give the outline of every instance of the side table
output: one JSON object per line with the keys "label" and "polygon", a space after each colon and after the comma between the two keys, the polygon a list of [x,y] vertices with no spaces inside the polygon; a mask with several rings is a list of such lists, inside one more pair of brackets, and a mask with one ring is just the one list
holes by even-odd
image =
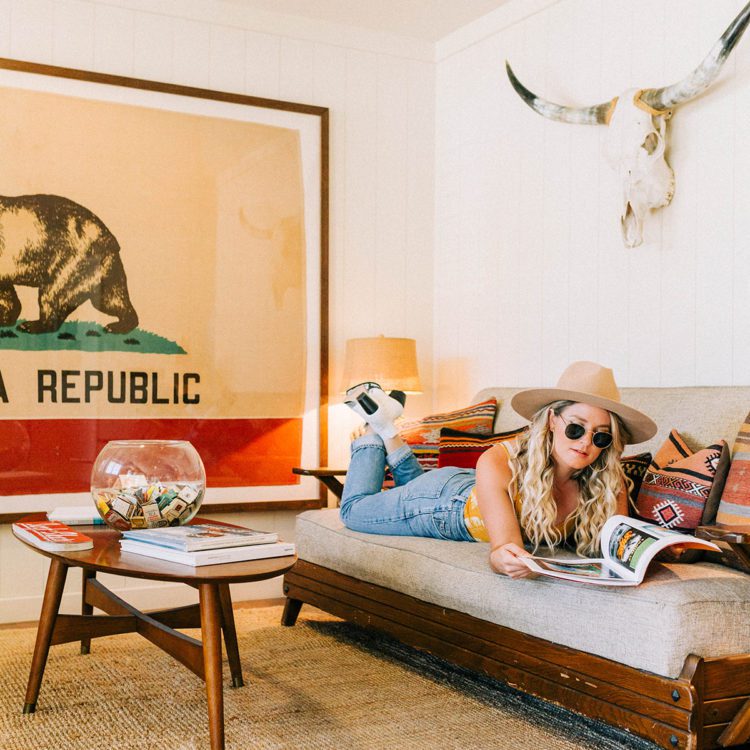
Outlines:
{"label": "side table", "polygon": [[[29,713],[35,712],[50,646],[80,640],[82,654],[89,654],[91,638],[136,632],[183,664],[206,683],[210,745],[211,750],[221,750],[225,747],[221,647],[221,636],[223,632],[233,687],[241,687],[243,683],[229,584],[263,580],[282,575],[296,563],[296,555],[224,564],[192,567],[120,551],[120,532],[101,526],[81,526],[77,528],[94,539],[93,549],[72,552],[47,552],[23,541],[32,550],[50,558],[51,562],[46,585],[23,711]],[[140,611],[116,595],[95,578],[98,571],[128,577],[184,583],[198,590],[199,604],[147,613]],[[82,615],[59,614],[59,608],[69,568],[82,568]],[[200,627],[202,641],[180,633],[178,629]],[[22,521],[47,520],[43,513],[26,516]],[[93,615],[94,607],[104,611],[106,615]],[[207,520],[194,519],[192,523],[213,523]]]}

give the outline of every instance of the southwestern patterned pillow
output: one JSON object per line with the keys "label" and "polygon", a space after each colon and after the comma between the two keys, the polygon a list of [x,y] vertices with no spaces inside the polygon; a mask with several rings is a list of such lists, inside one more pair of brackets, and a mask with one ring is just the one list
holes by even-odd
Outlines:
{"label": "southwestern patterned pillow", "polygon": [[636,508],[637,499],[644,477],[652,458],[652,454],[649,451],[635,455],[622,457],[621,462],[625,474],[631,481],[633,485],[629,493],[629,500],[631,508]]}
{"label": "southwestern patterned pillow", "polygon": [[441,430],[447,428],[482,434],[491,434],[497,408],[497,399],[493,397],[485,401],[450,412],[436,414],[401,424],[399,434],[411,447],[417,459],[426,471],[438,467],[439,446]]}
{"label": "southwestern patterned pillow", "polygon": [[668,438],[659,450],[646,471],[636,504],[638,515],[646,520],[668,528],[691,531],[703,522],[704,513],[718,469],[726,467],[726,461],[720,461],[726,444],[723,440],[693,453],[677,430],[672,430]]}
{"label": "southwestern patterned pillow", "polygon": [[475,468],[478,460],[482,453],[494,445],[517,437],[527,430],[527,427],[521,427],[516,429],[501,433],[486,434],[466,432],[449,428],[441,428],[439,442],[438,468],[449,466],[464,468]]}

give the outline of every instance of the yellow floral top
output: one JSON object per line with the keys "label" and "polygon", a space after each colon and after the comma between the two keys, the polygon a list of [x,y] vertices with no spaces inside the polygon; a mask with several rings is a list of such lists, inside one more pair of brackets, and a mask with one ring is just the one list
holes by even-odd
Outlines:
{"label": "yellow floral top", "polygon": [[[477,498],[476,484],[471,490],[464,509],[464,520],[466,528],[475,541],[489,542],[490,540],[480,510]],[[513,499],[516,516],[520,518],[520,498],[517,496]],[[505,451],[510,459],[510,453],[509,448],[506,442],[499,443]]]}

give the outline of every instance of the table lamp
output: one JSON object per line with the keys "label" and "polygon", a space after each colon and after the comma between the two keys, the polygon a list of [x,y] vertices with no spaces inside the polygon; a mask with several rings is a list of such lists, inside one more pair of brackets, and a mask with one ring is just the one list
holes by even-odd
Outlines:
{"label": "table lamp", "polygon": [[416,353],[416,343],[414,339],[385,337],[381,335],[376,337],[347,339],[344,370],[341,386],[342,392],[357,384],[370,381],[379,384],[385,391],[400,390],[408,394],[422,393],[422,387],[418,372]]}

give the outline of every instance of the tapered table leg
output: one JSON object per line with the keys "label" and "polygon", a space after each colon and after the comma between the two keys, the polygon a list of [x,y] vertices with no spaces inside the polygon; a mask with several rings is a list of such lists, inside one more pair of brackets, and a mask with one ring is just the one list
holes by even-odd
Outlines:
{"label": "tapered table leg", "polygon": [[[82,568],[82,599],[81,614],[85,616],[93,614],[93,606],[87,603],[87,584],[90,579],[95,579],[96,575],[96,571]],[[91,638],[81,638],[80,653],[83,655],[89,654],[90,650]]]}
{"label": "tapered table leg", "polygon": [[221,650],[221,607],[218,583],[205,583],[199,585],[199,593],[204,666],[208,708],[210,743],[211,750],[224,750],[224,719]]}
{"label": "tapered table leg", "polygon": [[218,587],[220,600],[222,621],[222,627],[232,679],[232,686],[236,688],[244,686],[235,624],[230,592],[228,584],[220,584]]}
{"label": "tapered table leg", "polygon": [[57,559],[52,559],[48,575],[32,661],[23,710],[23,713],[33,713],[35,710],[57,616],[64,588],[68,567]]}

